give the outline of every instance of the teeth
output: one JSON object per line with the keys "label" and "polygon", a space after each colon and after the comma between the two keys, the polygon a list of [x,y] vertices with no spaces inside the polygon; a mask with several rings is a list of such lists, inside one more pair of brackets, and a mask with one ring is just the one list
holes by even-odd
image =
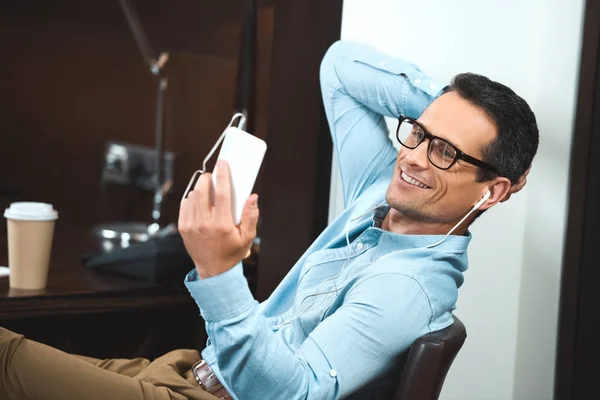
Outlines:
{"label": "teeth", "polygon": [[430,188],[428,186],[412,178],[403,172],[401,174],[402,179],[408,183],[409,183],[415,186],[426,189],[426,188]]}

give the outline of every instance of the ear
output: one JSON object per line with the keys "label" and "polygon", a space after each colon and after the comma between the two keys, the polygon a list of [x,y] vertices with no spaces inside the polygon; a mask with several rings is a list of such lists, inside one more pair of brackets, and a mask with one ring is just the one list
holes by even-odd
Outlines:
{"label": "ear", "polygon": [[[509,179],[504,177],[497,177],[491,181],[486,182],[486,188],[490,191],[490,195],[487,201],[479,207],[479,210],[483,211],[488,209],[500,202],[506,197],[509,192],[511,187],[511,183]],[[485,192],[481,195],[485,194]]]}

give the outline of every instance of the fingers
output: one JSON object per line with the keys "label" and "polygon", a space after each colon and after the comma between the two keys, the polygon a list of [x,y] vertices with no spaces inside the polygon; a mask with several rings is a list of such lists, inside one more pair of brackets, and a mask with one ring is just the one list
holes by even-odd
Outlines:
{"label": "fingers", "polygon": [[212,186],[211,173],[203,173],[198,179],[193,191],[189,193],[188,198],[192,204],[194,216],[203,220],[211,217],[210,191]]}
{"label": "fingers", "polygon": [[511,187],[510,190],[510,194],[513,194],[518,192],[523,189],[527,182],[527,178],[529,173],[530,173],[532,167],[532,163],[527,169]]}
{"label": "fingers", "polygon": [[519,190],[523,188],[525,185],[527,181],[528,174],[530,173],[532,166],[532,164],[530,164],[530,165],[527,169],[521,176],[515,185],[519,186]]}
{"label": "fingers", "polygon": [[228,164],[225,160],[220,160],[217,165],[216,174],[217,174],[217,178],[215,190],[215,213],[217,218],[224,222],[233,220],[232,211],[232,205],[231,178],[230,169]]}
{"label": "fingers", "polygon": [[504,202],[508,200],[511,196],[511,195],[516,193],[523,189],[526,186],[528,174],[530,173],[532,167],[532,163],[527,169],[519,178],[510,188],[509,191],[505,197],[501,202]]}
{"label": "fingers", "polygon": [[515,184],[511,186],[510,191],[511,194],[518,192],[525,186],[527,182],[527,178],[526,176],[522,176]]}
{"label": "fingers", "polygon": [[527,182],[527,178],[526,177],[522,179],[519,184],[519,190],[520,190],[525,186]]}
{"label": "fingers", "polygon": [[522,175],[516,183],[515,186],[522,188],[525,184],[527,181],[527,175]]}
{"label": "fingers", "polygon": [[256,237],[256,233],[257,225],[259,217],[259,210],[257,202],[258,200],[258,195],[252,194],[245,203],[244,208],[242,214],[240,225],[240,230],[242,235],[245,240],[249,240],[250,242]]}
{"label": "fingers", "polygon": [[178,219],[178,227],[181,231],[185,225],[185,221],[188,221],[190,217],[191,213],[190,206],[190,201],[184,201],[182,200],[180,204],[180,209]]}
{"label": "fingers", "polygon": [[[212,179],[212,174],[208,173],[203,173],[197,180],[194,186],[194,190],[190,191],[187,197],[183,199],[181,204],[179,221],[191,218],[199,218],[203,220],[212,219],[214,217],[222,222],[233,221],[232,209],[231,176],[229,166],[226,161],[220,161],[217,166],[215,173],[217,174],[216,185],[213,192]],[[213,210],[213,202],[211,198],[214,196],[214,213]]]}

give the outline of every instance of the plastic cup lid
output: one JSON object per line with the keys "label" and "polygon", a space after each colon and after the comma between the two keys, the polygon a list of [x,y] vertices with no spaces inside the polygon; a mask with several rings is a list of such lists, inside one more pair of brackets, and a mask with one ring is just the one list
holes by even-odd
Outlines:
{"label": "plastic cup lid", "polygon": [[58,213],[51,204],[35,202],[17,202],[12,204],[5,210],[4,217],[8,219],[35,221],[49,221],[58,219]]}

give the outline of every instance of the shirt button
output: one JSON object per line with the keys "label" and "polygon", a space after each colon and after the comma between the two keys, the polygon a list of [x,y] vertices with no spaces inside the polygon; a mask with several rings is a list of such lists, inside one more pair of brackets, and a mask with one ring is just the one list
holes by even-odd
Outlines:
{"label": "shirt button", "polygon": [[311,265],[310,262],[306,262],[308,263],[305,263],[305,267],[306,269],[310,269]]}
{"label": "shirt button", "polygon": [[387,66],[387,63],[383,61],[379,62],[379,64],[382,68],[383,67]]}
{"label": "shirt button", "polygon": [[423,82],[419,79],[417,79],[414,81],[416,85],[419,85]]}
{"label": "shirt button", "polygon": [[331,297],[334,295],[332,293],[328,293],[327,296],[327,297]]}
{"label": "shirt button", "polygon": [[335,369],[331,369],[329,372],[330,376],[335,378],[337,375],[337,371],[336,373]]}
{"label": "shirt button", "polygon": [[438,86],[434,83],[431,83],[429,86],[430,89],[433,90]]}
{"label": "shirt button", "polygon": [[356,246],[358,250],[362,250],[364,247],[363,243],[360,242],[356,244],[358,245]]}

